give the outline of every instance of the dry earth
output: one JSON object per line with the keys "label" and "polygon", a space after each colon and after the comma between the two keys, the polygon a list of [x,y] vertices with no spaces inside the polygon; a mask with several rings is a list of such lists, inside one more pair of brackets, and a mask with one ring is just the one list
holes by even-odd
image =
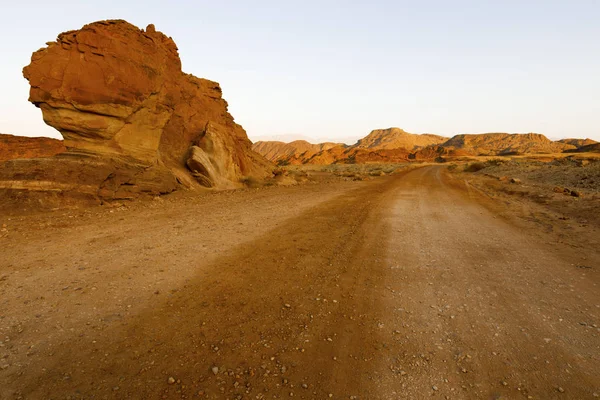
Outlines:
{"label": "dry earth", "polygon": [[[578,248],[560,239],[573,222],[560,220],[551,231],[520,204],[493,199],[436,165],[370,180],[216,193],[194,198],[178,194],[164,200],[111,209],[97,208],[26,215],[1,215],[0,300],[0,399],[157,398],[261,399],[296,397],[306,399],[446,399],[587,399],[600,394],[600,336],[599,247]],[[580,243],[598,243],[598,225],[577,226]]]}
{"label": "dry earth", "polygon": [[[475,164],[484,168],[474,173],[457,174],[460,178],[464,179],[486,195],[496,200],[517,206],[522,209],[522,214],[543,224],[545,230],[552,231],[559,226],[563,227],[556,232],[562,232],[575,246],[590,247],[590,243],[585,243],[586,235],[579,237],[578,228],[585,228],[590,224],[600,229],[600,159],[595,155],[588,155],[584,158],[568,157],[552,158],[544,160],[512,158],[496,159],[466,164],[466,169]],[[599,245],[600,236],[592,245]]]}

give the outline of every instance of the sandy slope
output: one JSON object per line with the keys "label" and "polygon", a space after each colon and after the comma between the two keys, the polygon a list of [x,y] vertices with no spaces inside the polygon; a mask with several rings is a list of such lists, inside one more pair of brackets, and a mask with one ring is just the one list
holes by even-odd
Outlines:
{"label": "sandy slope", "polygon": [[[537,224],[516,218],[523,211],[495,203],[472,188],[449,177],[441,167],[429,167],[371,181],[215,194],[198,199],[178,199],[125,209],[46,214],[26,217],[1,217],[9,234],[0,240],[3,251],[0,261],[0,398],[187,398],[252,399],[289,397],[355,399],[436,398],[590,398],[600,392],[600,298],[598,290],[599,250],[581,250],[557,242],[554,233],[544,233]],[[592,228],[579,234],[598,235]]]}

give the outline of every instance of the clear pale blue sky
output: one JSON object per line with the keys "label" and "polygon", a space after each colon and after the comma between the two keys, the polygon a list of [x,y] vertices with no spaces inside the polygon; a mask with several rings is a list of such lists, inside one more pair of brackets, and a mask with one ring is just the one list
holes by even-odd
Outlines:
{"label": "clear pale blue sky", "polygon": [[363,136],[372,129],[397,126],[414,133],[430,132],[446,135],[483,132],[540,132],[552,137],[589,137],[600,141],[600,0],[410,1],[152,1],[135,2],[106,0],[100,1],[4,1],[0,26],[0,132],[33,136],[60,136],[42,121],[41,112],[27,101],[29,87],[20,70],[29,63],[31,53],[56,38],[57,34],[100,19],[125,19],[142,28],[151,23],[177,42],[185,72],[220,82],[234,119],[245,127],[251,138],[289,133],[330,140]]}

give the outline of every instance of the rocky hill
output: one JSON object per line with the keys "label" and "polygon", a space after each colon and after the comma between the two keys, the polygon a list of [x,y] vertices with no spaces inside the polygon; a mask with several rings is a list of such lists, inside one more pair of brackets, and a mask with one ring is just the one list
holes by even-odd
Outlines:
{"label": "rocky hill", "polygon": [[570,138],[566,138],[568,139],[564,139],[558,140],[558,142],[575,146],[575,147],[579,148],[590,145],[597,144],[598,142],[594,140],[588,138],[584,139]]}
{"label": "rocky hill", "polygon": [[179,188],[199,185],[219,188],[236,187],[243,176],[263,177],[270,173],[271,164],[252,150],[245,131],[228,112],[219,84],[182,72],[177,47],[171,38],[158,31],[150,24],[144,31],[123,20],[93,22],[79,30],[62,33],[55,42],[33,53],[30,64],[22,71],[31,86],[29,100],[42,110],[44,121],[62,134],[67,153],[30,163],[25,160],[7,161],[0,169],[0,188],[41,191],[46,189],[81,193],[99,200],[133,198],[145,194],[154,195],[171,192]]}
{"label": "rocky hill", "polygon": [[583,152],[600,153],[600,143],[596,142],[597,143],[593,143],[581,146],[575,149],[571,150],[567,150],[566,152]]}
{"label": "rocky hill", "polygon": [[540,153],[559,153],[576,147],[569,144],[554,142],[541,134],[532,133],[524,134],[492,133],[486,133],[484,134],[463,134],[454,136],[449,140],[442,144],[444,148],[463,151],[473,155],[492,155],[515,154]]}
{"label": "rocky hill", "polygon": [[428,134],[411,134],[399,128],[390,128],[386,129],[379,129],[371,131],[367,136],[357,142],[353,147],[364,149],[397,149],[401,148],[411,151],[431,145],[441,144],[448,140],[448,138],[436,135]]}
{"label": "rocky hill", "polygon": [[346,147],[341,143],[328,142],[316,144],[312,144],[304,140],[297,140],[289,143],[286,143],[278,141],[258,141],[252,145],[252,149],[262,155],[267,159],[271,161],[276,162],[282,159],[287,160],[287,163],[292,164],[301,164],[316,154],[325,150],[338,146]]}
{"label": "rocky hill", "polygon": [[422,161],[429,161],[468,156],[549,153],[558,153],[577,150],[575,143],[583,144],[593,142],[587,146],[581,147],[582,151],[594,151],[594,142],[589,140],[569,139],[565,142],[553,142],[543,135],[534,133],[524,134],[491,133],[479,134],[461,134],[448,139],[441,136],[428,134],[410,134],[399,128],[374,130],[354,145],[350,146],[328,143],[319,151],[320,146],[304,142],[295,153],[297,147],[281,142],[260,142],[254,145],[255,150],[280,164],[322,164],[347,163]]}
{"label": "rocky hill", "polygon": [[400,162],[409,160],[411,153],[427,147],[445,142],[447,138],[441,136],[428,134],[412,134],[398,128],[372,130],[365,138],[361,139],[355,144],[350,146],[340,143],[334,143],[330,142],[317,144],[312,144],[305,141],[298,141],[287,143],[272,141],[261,141],[254,144],[253,149],[268,159],[277,163],[286,165],[305,164],[316,164],[325,165],[335,163]]}
{"label": "rocky hill", "polygon": [[49,157],[67,151],[63,141],[45,137],[25,137],[6,134],[0,134],[0,161],[4,161],[13,159]]}

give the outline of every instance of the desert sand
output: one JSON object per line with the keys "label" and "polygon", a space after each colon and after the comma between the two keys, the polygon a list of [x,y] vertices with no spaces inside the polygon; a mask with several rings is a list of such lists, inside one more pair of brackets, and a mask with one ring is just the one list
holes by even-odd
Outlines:
{"label": "desert sand", "polygon": [[450,174],[445,167],[430,166],[363,181],[346,181],[212,193],[201,196],[169,196],[148,203],[3,217],[1,274],[2,316],[1,398],[280,398],[293,396],[301,398],[591,398],[599,393],[598,328],[598,218],[585,224],[549,213],[540,205],[517,196],[508,202],[495,201],[458,174]]}
{"label": "desert sand", "polygon": [[41,110],[45,121],[62,133],[63,141],[0,135],[0,399],[424,399],[586,399],[600,396],[600,152],[594,140],[573,138],[555,142],[540,134],[460,134],[450,138],[432,134],[414,135],[398,128],[376,129],[355,144],[292,142],[251,143],[241,125],[234,121],[218,83],[183,72],[176,42],[150,24],[143,30],[122,20],[98,21],[65,33],[34,53],[23,75],[30,83],[30,101]]}

